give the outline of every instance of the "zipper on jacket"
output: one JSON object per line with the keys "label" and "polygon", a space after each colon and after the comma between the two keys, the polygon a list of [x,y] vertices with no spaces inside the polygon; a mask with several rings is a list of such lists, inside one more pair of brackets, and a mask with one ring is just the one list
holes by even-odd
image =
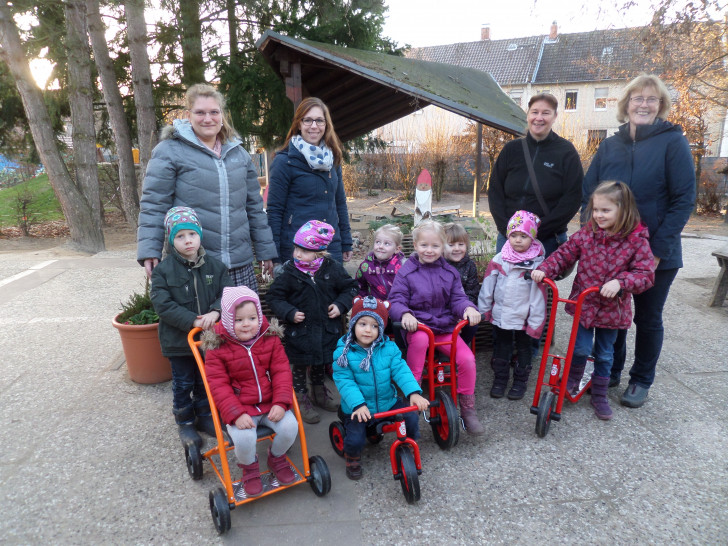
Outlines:
{"label": "zipper on jacket", "polygon": [[[257,388],[258,394],[258,403],[262,403],[262,393],[259,381],[257,374],[257,370],[252,353],[252,348],[242,346],[247,350],[253,370]],[[257,409],[257,404],[256,407]]]}
{"label": "zipper on jacket", "polygon": [[292,223],[293,214],[291,214],[288,220],[288,224],[291,225]]}

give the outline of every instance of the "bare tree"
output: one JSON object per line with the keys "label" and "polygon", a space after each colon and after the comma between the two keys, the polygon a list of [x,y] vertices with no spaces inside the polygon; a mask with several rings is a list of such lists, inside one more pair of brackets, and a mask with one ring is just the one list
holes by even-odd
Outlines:
{"label": "bare tree", "polygon": [[157,132],[151,74],[147,45],[148,39],[144,14],[144,0],[126,0],[124,4],[128,27],[129,52],[131,61],[134,96],[137,118],[137,128],[139,144],[141,173],[143,178],[153,149],[157,142]]}
{"label": "bare tree", "polygon": [[68,91],[71,114],[74,166],[77,182],[86,197],[93,213],[93,219],[100,230],[102,223],[102,216],[96,158],[96,135],[94,121],[93,96],[94,92],[91,80],[91,64],[86,21],[86,7],[82,0],[68,0],[63,4],[66,22],[66,39],[68,74]]}
{"label": "bare tree", "polygon": [[105,36],[105,28],[100,15],[98,0],[86,0],[88,28],[96,64],[101,80],[103,93],[113,134],[118,160],[120,192],[124,217],[132,228],[136,230],[139,211],[139,200],[132,148],[131,132],[125,114],[121,95],[117,83]]}
{"label": "bare tree", "polygon": [[100,227],[94,219],[92,210],[83,194],[74,183],[62,158],[55,139],[49,114],[41,92],[36,85],[30,72],[27,58],[9,4],[0,4],[0,57],[7,64],[14,79],[21,98],[33,139],[69,226],[72,242],[83,251],[98,252],[104,250],[104,238]]}

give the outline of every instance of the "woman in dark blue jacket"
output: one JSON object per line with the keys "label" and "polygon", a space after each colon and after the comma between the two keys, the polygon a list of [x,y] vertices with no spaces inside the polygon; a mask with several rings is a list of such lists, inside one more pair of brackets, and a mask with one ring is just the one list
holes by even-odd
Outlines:
{"label": "woman in dark blue jacket", "polygon": [[[628,185],[634,194],[642,221],[648,226],[652,251],[655,257],[656,274],[654,287],[634,297],[636,334],[634,363],[630,371],[629,385],[620,400],[623,405],[634,408],[639,407],[644,403],[654,379],[656,366],[662,347],[664,334],[662,311],[672,283],[682,263],[681,232],[688,220],[695,201],[695,170],[689,146],[681,128],[665,120],[671,105],[670,95],[664,83],[657,77],[642,74],[628,84],[618,104],[618,119],[626,123],[619,128],[618,132],[601,143],[584,179],[583,193],[584,205],[597,185],[604,180],[618,180]],[[626,330],[619,332],[615,347],[610,386],[618,386],[626,358]]]}
{"label": "woman in dark blue jacket", "polygon": [[276,155],[271,166],[269,191],[267,205],[268,223],[271,229],[280,261],[284,262],[292,258],[293,236],[305,222],[314,219],[331,224],[337,232],[327,250],[336,261],[348,261],[351,257],[352,242],[341,167],[342,156],[340,143],[333,126],[328,108],[319,98],[309,97],[301,102],[295,113],[292,125],[288,133],[283,147]]}

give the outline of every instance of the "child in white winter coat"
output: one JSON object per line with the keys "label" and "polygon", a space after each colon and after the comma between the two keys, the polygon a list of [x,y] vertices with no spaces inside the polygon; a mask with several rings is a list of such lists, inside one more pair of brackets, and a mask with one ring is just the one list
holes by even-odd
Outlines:
{"label": "child in white winter coat", "polygon": [[521,210],[512,215],[507,228],[507,240],[500,253],[491,260],[486,271],[479,296],[478,308],[493,325],[495,336],[495,348],[491,364],[494,371],[494,379],[490,394],[494,398],[503,398],[510,374],[510,361],[515,343],[518,361],[513,373],[513,383],[507,395],[510,400],[523,399],[532,365],[532,338],[539,339],[545,323],[546,301],[543,286],[524,278],[524,274],[536,268],[544,259],[544,248],[537,238],[537,231],[540,220],[535,214]]}

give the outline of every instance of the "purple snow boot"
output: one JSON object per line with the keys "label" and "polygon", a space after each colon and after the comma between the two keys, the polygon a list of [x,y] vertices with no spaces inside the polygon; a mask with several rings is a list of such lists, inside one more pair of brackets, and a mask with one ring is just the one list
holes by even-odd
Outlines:
{"label": "purple snow boot", "polygon": [[603,377],[592,375],[591,398],[591,404],[593,407],[597,417],[602,420],[608,420],[612,419],[613,415],[612,411],[608,403],[607,396],[609,377]]}

